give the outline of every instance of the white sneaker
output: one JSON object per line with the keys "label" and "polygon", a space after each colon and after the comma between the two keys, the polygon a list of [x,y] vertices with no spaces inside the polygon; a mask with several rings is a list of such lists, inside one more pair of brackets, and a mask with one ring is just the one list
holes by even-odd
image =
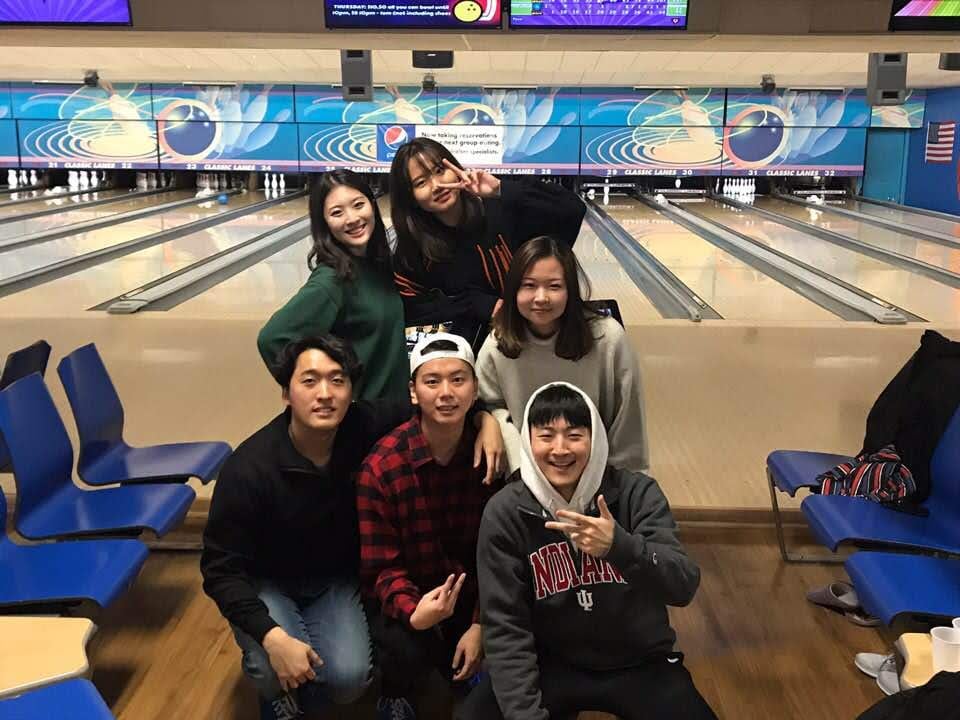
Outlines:
{"label": "white sneaker", "polygon": [[859,670],[867,675],[876,679],[877,684],[886,695],[891,695],[900,692],[900,685],[896,665],[895,654],[885,655],[874,653],[858,653],[855,657],[855,665]]}
{"label": "white sneaker", "polygon": [[857,653],[854,660],[855,666],[862,672],[872,678],[877,678],[879,672],[881,668],[888,659],[892,659],[894,655],[885,655],[877,653]]}

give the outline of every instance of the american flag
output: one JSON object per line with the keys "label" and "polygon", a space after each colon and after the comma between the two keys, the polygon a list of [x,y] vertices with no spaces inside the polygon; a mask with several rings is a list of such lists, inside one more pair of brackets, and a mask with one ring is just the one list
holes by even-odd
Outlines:
{"label": "american flag", "polygon": [[953,154],[956,126],[956,122],[930,122],[928,128],[925,155],[926,163],[951,163],[953,159]]}

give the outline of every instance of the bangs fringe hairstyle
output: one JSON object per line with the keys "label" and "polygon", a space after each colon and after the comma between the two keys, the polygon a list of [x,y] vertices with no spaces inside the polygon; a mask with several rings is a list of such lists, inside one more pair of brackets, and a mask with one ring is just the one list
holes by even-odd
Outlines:
{"label": "bangs fringe hairstyle", "polygon": [[434,170],[446,160],[459,169],[464,167],[443,144],[428,138],[416,138],[401,146],[391,164],[390,179],[391,215],[397,237],[396,257],[401,267],[411,270],[433,263],[449,262],[453,255],[452,242],[460,231],[472,229],[483,221],[483,202],[466,191],[461,191],[459,198],[463,211],[458,228],[451,228],[444,225],[432,214],[422,209],[415,198],[409,167],[411,159],[421,163],[432,176]]}
{"label": "bangs fringe hairstyle", "polygon": [[565,310],[559,320],[559,328],[556,335],[555,354],[563,359],[578,360],[586,355],[593,349],[595,342],[591,322],[601,315],[588,304],[591,291],[590,285],[572,249],[550,236],[539,236],[528,241],[518,249],[514,255],[506,278],[502,306],[493,319],[493,329],[499,351],[511,359],[519,357],[530,332],[527,321],[520,313],[517,301],[517,296],[525,276],[535,262],[547,258],[555,258],[562,266],[568,298]]}
{"label": "bangs fringe hairstyle", "polygon": [[329,194],[338,187],[347,187],[362,193],[372,205],[374,222],[373,231],[367,245],[365,258],[386,272],[390,272],[391,256],[386,231],[376,199],[368,183],[358,174],[348,170],[335,170],[323,174],[312,187],[309,204],[313,244],[307,258],[308,268],[312,271],[321,265],[331,267],[340,281],[350,281],[355,279],[357,271],[356,263],[357,259],[346,246],[334,237],[324,216],[324,205]]}
{"label": "bangs fringe hairstyle", "polygon": [[592,422],[590,410],[582,395],[569,387],[560,384],[549,386],[538,394],[531,405],[528,415],[529,428],[544,427],[559,419],[565,420],[570,427],[577,427],[586,428],[592,431]]}

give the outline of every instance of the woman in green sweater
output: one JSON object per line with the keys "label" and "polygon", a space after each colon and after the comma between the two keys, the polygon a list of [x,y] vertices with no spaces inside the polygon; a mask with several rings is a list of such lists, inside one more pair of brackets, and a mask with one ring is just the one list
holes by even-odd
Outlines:
{"label": "woman in green sweater", "polygon": [[290,340],[330,333],[351,342],[364,367],[363,378],[354,390],[354,397],[366,400],[388,397],[408,397],[409,368],[404,331],[403,304],[393,282],[390,253],[385,229],[375,197],[367,184],[358,174],[345,170],[336,170],[323,175],[312,189],[309,205],[313,242],[307,261],[312,272],[305,285],[271,317],[258,335],[258,348],[268,368],[272,368],[280,351]]}

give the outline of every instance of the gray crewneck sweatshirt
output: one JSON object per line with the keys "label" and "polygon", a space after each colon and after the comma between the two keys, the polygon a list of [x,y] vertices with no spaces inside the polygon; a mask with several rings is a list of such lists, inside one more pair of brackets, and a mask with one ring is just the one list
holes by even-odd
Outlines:
{"label": "gray crewneck sweatshirt", "polygon": [[609,443],[609,464],[635,472],[645,471],[650,467],[641,377],[636,355],[630,347],[622,327],[612,318],[602,317],[591,322],[596,342],[590,353],[576,361],[560,358],[554,353],[555,338],[541,339],[529,335],[521,354],[514,360],[499,352],[494,334],[489,335],[480,351],[476,368],[481,399],[500,423],[511,473],[519,468],[522,454],[520,439],[516,426],[522,421],[526,404],[536,389],[549,382],[564,381],[582,389],[596,406],[606,430]]}

